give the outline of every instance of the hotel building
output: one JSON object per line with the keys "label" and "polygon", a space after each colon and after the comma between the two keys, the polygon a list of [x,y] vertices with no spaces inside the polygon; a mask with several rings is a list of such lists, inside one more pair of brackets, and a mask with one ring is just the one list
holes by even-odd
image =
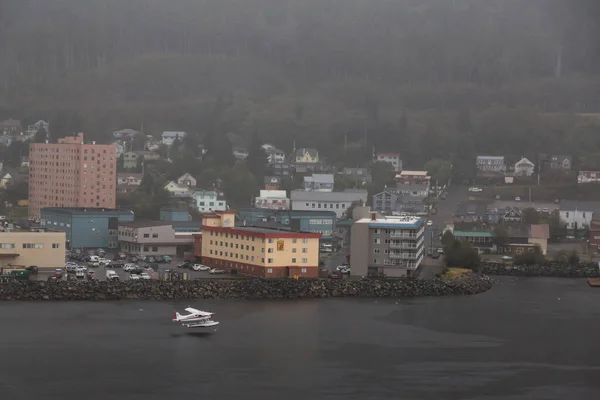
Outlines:
{"label": "hotel building", "polygon": [[30,145],[29,164],[29,217],[40,218],[41,207],[82,207],[115,209],[116,203],[116,147],[112,145],[85,144],[82,132],[75,137],[69,137],[58,139],[58,143],[36,143]]}
{"label": "hotel building", "polygon": [[382,274],[388,277],[399,277],[408,276],[419,267],[424,257],[424,219],[416,216],[380,216],[372,211],[368,217],[357,219],[353,224],[351,230],[351,275],[364,276],[377,276]]}
{"label": "hotel building", "polygon": [[236,270],[240,273],[266,278],[279,278],[296,276],[307,278],[318,278],[319,244],[320,234],[283,231],[272,229],[235,226],[235,212],[223,211],[210,215],[203,216],[202,223],[202,235],[194,235],[195,242],[195,256],[201,257],[203,264],[213,267],[229,270]]}

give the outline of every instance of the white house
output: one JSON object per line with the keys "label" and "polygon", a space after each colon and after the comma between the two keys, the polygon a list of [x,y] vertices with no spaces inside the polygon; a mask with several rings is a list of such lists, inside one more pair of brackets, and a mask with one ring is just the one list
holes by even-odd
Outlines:
{"label": "white house", "polygon": [[304,190],[310,190],[326,192],[332,192],[334,188],[334,174],[313,174],[309,176],[304,176]]}
{"label": "white house", "polygon": [[269,164],[280,163],[284,162],[285,160],[285,152],[277,148],[270,144],[263,144],[262,147],[265,152],[267,155],[268,160]]}
{"label": "white house", "polygon": [[396,153],[375,153],[373,159],[374,162],[386,162],[391,164],[396,172],[402,171],[403,167],[402,161],[400,157],[400,154]]}
{"label": "white house", "polygon": [[8,173],[6,173],[0,180],[0,188],[4,188],[4,189],[11,185],[13,183],[13,179],[11,175]]}
{"label": "white house", "polygon": [[117,176],[117,181],[118,185],[139,186],[140,186],[142,181],[143,177],[141,173],[118,173]]}
{"label": "white house", "polygon": [[278,210],[289,210],[290,206],[290,201],[285,190],[260,190],[260,196],[255,198],[255,202],[254,204],[255,208]]}
{"label": "white house", "polygon": [[46,133],[49,132],[49,123],[42,120],[40,120],[35,123],[31,125],[28,126],[27,131],[26,130],[27,135],[31,135],[35,136],[36,133],[41,129],[43,129]]}
{"label": "white house", "polygon": [[532,176],[534,172],[535,165],[529,160],[527,158],[523,157],[521,160],[516,163],[514,167],[516,176]]}
{"label": "white house", "polygon": [[175,140],[175,139],[179,139],[179,141],[181,141],[185,138],[186,134],[186,132],[176,131],[166,131],[161,134],[162,143],[165,145],[170,146],[171,146]]}
{"label": "white house", "polygon": [[191,197],[193,193],[193,190],[188,187],[179,185],[174,181],[169,181],[164,187],[164,188],[171,196],[178,197]]}
{"label": "white house", "polygon": [[559,209],[560,218],[566,225],[567,229],[582,229],[585,227],[589,227],[593,218],[594,211],[589,202],[583,202],[562,200],[560,206],[560,211]]}
{"label": "white house", "polygon": [[237,148],[233,148],[233,154],[235,158],[239,160],[243,160],[247,158],[248,157],[248,153],[247,149],[239,147],[235,147]]}
{"label": "white house", "polygon": [[193,193],[194,202],[198,211],[202,212],[221,211],[227,211],[227,205],[226,200],[215,191],[213,190],[198,190]]}
{"label": "white house", "polygon": [[111,144],[115,146],[116,150],[117,157],[120,157],[125,151],[125,147],[120,141],[116,141]]}
{"label": "white house", "polygon": [[176,183],[181,187],[194,188],[196,187],[197,182],[195,178],[191,175],[189,173],[185,173],[177,179]]}
{"label": "white house", "polygon": [[505,172],[506,168],[504,158],[503,156],[478,156],[476,160],[476,166],[479,172],[489,172],[496,173]]}

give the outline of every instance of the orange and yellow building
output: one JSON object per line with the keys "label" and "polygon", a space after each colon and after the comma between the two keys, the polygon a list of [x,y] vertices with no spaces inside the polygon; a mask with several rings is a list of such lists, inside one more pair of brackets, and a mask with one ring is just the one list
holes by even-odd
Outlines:
{"label": "orange and yellow building", "polygon": [[267,278],[299,277],[310,278],[318,278],[319,254],[319,244],[320,234],[312,233],[292,232],[261,228],[235,226],[235,212],[224,211],[202,217],[202,235],[195,235],[195,256],[201,257],[203,264],[216,268],[231,270],[236,269],[239,273]]}

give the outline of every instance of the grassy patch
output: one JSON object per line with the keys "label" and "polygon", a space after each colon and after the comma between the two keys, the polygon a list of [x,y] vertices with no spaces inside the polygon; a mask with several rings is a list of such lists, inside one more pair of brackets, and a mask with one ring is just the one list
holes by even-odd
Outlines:
{"label": "grassy patch", "polygon": [[462,268],[450,268],[443,276],[444,279],[454,280],[459,279],[466,275],[471,273],[471,270]]}

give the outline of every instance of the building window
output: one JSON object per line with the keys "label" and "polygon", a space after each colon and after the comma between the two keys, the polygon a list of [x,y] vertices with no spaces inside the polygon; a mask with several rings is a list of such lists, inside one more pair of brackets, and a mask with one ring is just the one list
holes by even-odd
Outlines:
{"label": "building window", "polygon": [[308,239],[307,238],[303,238],[303,242],[302,240],[303,243],[308,243]]}
{"label": "building window", "polygon": [[153,246],[152,249],[153,252],[158,252],[158,247],[157,246]]}
{"label": "building window", "polygon": [[145,233],[147,234],[143,234],[144,239],[145,238],[149,238],[149,234]]}
{"label": "building window", "polygon": [[374,232],[376,234],[380,234],[381,233],[380,229],[375,229]]}
{"label": "building window", "polygon": [[273,248],[269,248],[268,251],[268,253],[273,253],[274,249]]}
{"label": "building window", "polygon": [[307,253],[308,252],[308,248],[303,248],[302,251],[302,253]]}
{"label": "building window", "polygon": [[272,268],[268,268],[267,271],[267,273],[272,273],[273,272]]}
{"label": "building window", "polygon": [[44,247],[45,246],[41,243],[23,243],[23,248],[26,249],[43,249]]}
{"label": "building window", "polygon": [[374,264],[380,264],[380,260],[378,258],[374,258],[373,260]]}
{"label": "building window", "polygon": [[292,253],[296,253],[296,248],[292,248]]}
{"label": "building window", "polygon": [[58,243],[53,243],[52,246],[53,250],[54,249],[60,248],[60,244]]}
{"label": "building window", "polygon": [[375,238],[374,240],[374,244],[380,244],[380,239],[379,238]]}
{"label": "building window", "polygon": [[148,246],[144,246],[143,249],[143,251],[148,252],[149,251],[149,247]]}
{"label": "building window", "polygon": [[268,243],[273,243],[273,239],[271,238],[269,238],[268,241]]}
{"label": "building window", "polygon": [[379,248],[375,248],[374,250],[374,254],[380,254],[380,249]]}
{"label": "building window", "polygon": [[302,268],[301,271],[301,273],[306,273],[307,271],[307,269],[306,268]]}
{"label": "building window", "polygon": [[263,258],[261,258],[261,263],[264,263],[265,259]]}
{"label": "building window", "polygon": [[15,244],[13,243],[0,243],[0,248],[5,249],[11,249],[15,248]]}
{"label": "building window", "polygon": [[152,236],[154,238],[158,238],[158,233],[153,233]]}
{"label": "building window", "polygon": [[302,258],[302,263],[307,263],[307,258]]}
{"label": "building window", "polygon": [[296,261],[297,263],[296,258],[292,258],[291,262],[294,263],[296,263]]}
{"label": "building window", "polygon": [[292,243],[297,243],[297,239],[295,238],[293,238],[292,241]]}
{"label": "building window", "polygon": [[268,258],[268,263],[273,263],[273,258]]}

